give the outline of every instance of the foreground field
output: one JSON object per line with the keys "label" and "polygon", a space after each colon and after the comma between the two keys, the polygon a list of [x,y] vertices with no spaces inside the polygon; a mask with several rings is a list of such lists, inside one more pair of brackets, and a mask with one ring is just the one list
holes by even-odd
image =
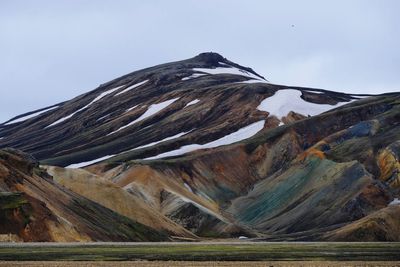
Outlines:
{"label": "foreground field", "polygon": [[174,243],[69,243],[65,244],[49,243],[6,243],[0,244],[0,260],[5,261],[136,261],[140,260],[149,261],[400,261],[400,243],[270,243],[266,242],[258,243],[251,242],[213,243]]}
{"label": "foreground field", "polygon": [[284,261],[272,261],[230,262],[216,261],[212,262],[166,261],[142,261],[120,262],[56,262],[52,261],[50,262],[0,262],[0,267],[6,267],[10,266],[15,267],[23,266],[38,267],[45,267],[49,266],[54,267],[118,267],[136,266],[141,267],[163,267],[167,266],[186,267],[200,267],[204,266],[209,267],[267,267],[271,266],[276,267],[292,267],[296,266],[319,267],[341,267],[346,266],[348,267],[353,266],[374,267],[379,266],[383,267],[390,266],[400,266],[400,262],[372,262],[348,261],[344,262],[320,261],[298,261],[294,262]]}

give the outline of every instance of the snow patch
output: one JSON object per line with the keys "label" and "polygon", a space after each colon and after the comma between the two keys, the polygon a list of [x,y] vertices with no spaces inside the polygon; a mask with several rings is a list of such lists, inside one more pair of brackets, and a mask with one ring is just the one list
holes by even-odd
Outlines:
{"label": "snow patch", "polygon": [[185,105],[185,107],[196,104],[201,101],[198,99],[194,99],[196,100],[191,101]]}
{"label": "snow patch", "polygon": [[193,192],[193,191],[190,186],[186,183],[184,183],[184,185],[192,194]]}
{"label": "snow patch", "polygon": [[301,91],[293,89],[285,89],[277,91],[274,95],[263,100],[257,108],[257,109],[262,111],[266,111],[280,119],[285,116],[291,111],[307,116],[308,115],[312,116],[317,115],[350,102],[341,102],[335,105],[323,104],[317,104],[305,101],[301,97]]}
{"label": "snow patch", "polygon": [[34,117],[39,115],[50,110],[60,107],[58,106],[53,106],[55,107],[51,107],[44,110],[33,113],[34,114],[27,115],[23,117],[16,119],[14,119],[4,124],[5,125],[11,124],[27,120]]}
{"label": "snow patch", "polygon": [[74,115],[87,108],[89,106],[87,105],[83,107],[69,115],[65,117],[61,118],[60,119],[45,127],[46,128],[48,128],[58,124],[69,119],[74,116]]}
{"label": "snow patch", "polygon": [[117,96],[131,90],[140,86],[148,82],[150,80],[144,80],[144,81],[137,83],[131,86],[130,86],[122,91],[116,94],[115,96]]}
{"label": "snow patch", "polygon": [[190,76],[182,78],[181,80],[184,81],[197,78],[208,74],[210,75],[225,74],[230,74],[243,76],[253,79],[248,81],[242,82],[240,83],[250,83],[263,82],[264,79],[250,72],[238,68],[222,62],[217,62],[224,67],[206,68],[195,68],[191,69],[196,73],[194,73]]}
{"label": "snow patch", "polygon": [[220,146],[225,145],[231,144],[251,137],[264,128],[265,121],[263,120],[256,122],[251,124],[237,131],[227,135],[221,138],[206,144],[194,144],[182,146],[181,148],[160,154],[152,157],[146,158],[146,160],[158,159],[168,157],[181,155],[190,152],[201,149],[212,148]]}
{"label": "snow patch", "polygon": [[116,155],[109,155],[100,158],[89,161],[73,164],[70,165],[65,167],[66,168],[80,168],[84,167],[97,163],[115,156]]}
{"label": "snow patch", "polygon": [[169,100],[156,104],[154,104],[150,105],[150,106],[145,113],[140,116],[140,117],[126,125],[121,127],[118,129],[108,134],[109,135],[113,134],[126,128],[132,125],[149,117],[157,113],[170,105],[174,102],[180,98],[175,98],[170,100]]}
{"label": "snow patch", "polygon": [[173,136],[168,137],[164,139],[157,141],[144,145],[134,148],[128,151],[131,151],[144,148],[147,147],[153,146],[160,143],[171,140],[178,138],[185,135],[190,132],[190,131],[188,132],[184,132],[177,134]]}
{"label": "snow patch", "polygon": [[316,94],[326,94],[324,92],[318,91],[312,91],[308,90],[305,92]]}
{"label": "snow patch", "polygon": [[117,87],[106,91],[97,96],[97,97],[88,104],[78,110],[67,116],[60,119],[45,127],[46,128],[48,128],[61,123],[69,119],[74,116],[74,115],[87,108],[94,103],[106,96],[114,92],[124,86],[124,85]]}
{"label": "snow patch", "polygon": [[221,64],[223,64],[227,66],[228,67],[217,67],[212,69],[206,68],[194,68],[192,69],[196,72],[201,72],[213,75],[220,74],[230,74],[244,76],[252,78],[252,79],[261,80],[261,78],[251,73],[246,71],[232,66],[224,63]]}
{"label": "snow patch", "polygon": [[125,112],[128,112],[134,109],[140,105],[136,105],[132,107],[127,109]]}
{"label": "snow patch", "polygon": [[112,114],[108,114],[106,115],[105,115],[97,119],[96,121],[99,121],[111,115]]}
{"label": "snow patch", "polygon": [[193,79],[206,75],[206,74],[199,73],[195,73],[191,75],[192,76],[185,77],[181,79],[183,81]]}
{"label": "snow patch", "polygon": [[114,92],[118,90],[124,86],[124,85],[120,86],[119,86],[115,88],[108,90],[104,92],[99,95],[86,106],[89,106],[94,103],[106,96],[113,93]]}
{"label": "snow patch", "polygon": [[268,84],[268,82],[260,80],[250,79],[252,80],[240,81],[242,82],[237,82],[235,83],[242,84],[249,84],[260,83],[264,83]]}
{"label": "snow patch", "polygon": [[396,198],[395,197],[393,201],[389,203],[389,206],[394,205],[400,205],[400,199]]}

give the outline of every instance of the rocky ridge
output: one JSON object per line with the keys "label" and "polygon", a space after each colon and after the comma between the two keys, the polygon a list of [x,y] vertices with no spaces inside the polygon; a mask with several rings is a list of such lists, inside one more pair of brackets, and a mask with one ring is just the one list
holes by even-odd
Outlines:
{"label": "rocky ridge", "polygon": [[[57,187],[82,197],[159,233],[193,239],[200,237],[232,237],[245,236],[274,241],[301,240],[398,241],[400,232],[397,217],[399,190],[400,92],[374,96],[346,94],[317,89],[272,84],[252,70],[232,62],[215,53],[204,53],[191,59],[161,65],[134,72],[104,84],[95,90],[54,106],[16,117],[0,125],[0,147],[14,147],[30,153],[44,165],[42,171]],[[16,198],[21,190],[7,190]]]}

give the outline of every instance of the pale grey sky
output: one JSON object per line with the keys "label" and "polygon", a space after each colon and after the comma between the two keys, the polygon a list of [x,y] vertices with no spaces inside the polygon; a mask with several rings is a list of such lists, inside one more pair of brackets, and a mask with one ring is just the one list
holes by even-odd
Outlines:
{"label": "pale grey sky", "polygon": [[305,0],[300,1],[232,0],[81,0],[1,0],[0,5],[0,122],[22,113],[57,103],[93,89],[102,83],[132,71],[162,63],[189,58],[203,52],[214,51],[241,65],[248,66],[274,83],[315,87],[352,93],[380,93],[400,90],[400,15],[400,0],[337,0],[333,1]]}

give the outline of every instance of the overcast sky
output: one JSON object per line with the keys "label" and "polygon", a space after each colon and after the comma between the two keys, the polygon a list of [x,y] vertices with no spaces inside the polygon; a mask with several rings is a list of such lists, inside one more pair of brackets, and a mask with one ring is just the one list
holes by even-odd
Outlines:
{"label": "overcast sky", "polygon": [[295,1],[236,0],[103,0],[82,1],[74,0],[0,0],[0,122],[22,113],[57,103],[93,89],[100,84],[132,71],[162,63],[189,58],[206,51],[214,51],[241,65],[248,66],[274,83],[314,87],[352,93],[380,93],[400,90],[400,1],[394,0]]}

